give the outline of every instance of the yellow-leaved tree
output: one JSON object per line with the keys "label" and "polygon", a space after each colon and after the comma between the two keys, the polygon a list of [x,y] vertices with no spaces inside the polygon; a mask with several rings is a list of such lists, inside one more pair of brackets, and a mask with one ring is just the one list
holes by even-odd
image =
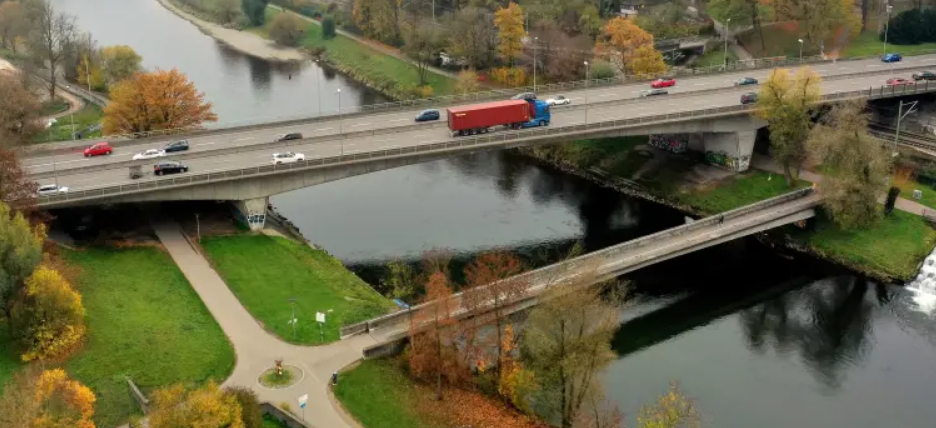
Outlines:
{"label": "yellow-leaved tree", "polygon": [[205,101],[204,93],[198,91],[185,74],[176,69],[147,72],[137,72],[130,78],[114,86],[110,91],[111,103],[104,108],[104,118],[103,125],[105,134],[138,133],[158,130],[199,128],[204,122],[216,122],[218,117],[212,112],[212,103]]}
{"label": "yellow-leaved tree", "polygon": [[98,91],[106,89],[107,85],[107,82],[103,68],[101,66],[100,61],[95,61],[86,53],[82,55],[78,70],[78,83],[84,88],[88,88],[90,78],[90,86],[93,90]]}
{"label": "yellow-leaved tree", "polygon": [[79,344],[86,331],[84,320],[85,311],[82,304],[81,297],[57,271],[45,265],[40,265],[25,281],[25,294],[13,304],[10,321],[12,334],[22,348],[21,358],[25,361],[44,360],[59,358],[66,356]]}
{"label": "yellow-leaved tree", "polygon": [[236,396],[218,388],[214,382],[210,382],[201,388],[190,390],[179,384],[157,390],[151,395],[152,407],[148,415],[150,428],[167,428],[188,427],[211,428],[245,428],[242,416],[241,406]]}
{"label": "yellow-leaved tree", "polygon": [[761,84],[757,103],[758,109],[755,114],[768,122],[771,149],[774,158],[782,164],[787,184],[792,186],[809,154],[807,140],[811,125],[810,109],[821,98],[821,76],[809,67],[801,67],[794,75],[787,69],[774,69],[766,81]]}
{"label": "yellow-leaved tree", "polygon": [[636,25],[632,20],[618,17],[609,21],[602,29],[595,46],[595,52],[597,56],[608,59],[611,63],[616,65],[623,74],[644,77],[652,77],[664,73],[667,69],[661,53],[655,49],[653,36]]}
{"label": "yellow-leaved tree", "polygon": [[468,94],[479,91],[480,86],[478,82],[479,77],[477,72],[473,70],[463,70],[458,74],[458,78],[455,84],[454,90],[455,94],[460,95]]}
{"label": "yellow-leaved tree", "polygon": [[123,45],[105,46],[101,52],[103,63],[104,74],[109,85],[131,78],[137,72],[141,70],[141,56],[134,51],[130,46]]}
{"label": "yellow-leaved tree", "polygon": [[523,39],[526,34],[524,26],[524,18],[522,8],[514,2],[510,2],[507,8],[501,8],[495,13],[494,24],[498,29],[498,36],[499,42],[497,46],[498,55],[505,61],[512,65],[523,52]]}
{"label": "yellow-leaved tree", "polygon": [[70,379],[62,369],[54,369],[42,372],[36,385],[36,400],[40,402],[39,413],[38,417],[34,420],[31,428],[96,428],[92,419],[96,397],[89,388],[74,380]]}

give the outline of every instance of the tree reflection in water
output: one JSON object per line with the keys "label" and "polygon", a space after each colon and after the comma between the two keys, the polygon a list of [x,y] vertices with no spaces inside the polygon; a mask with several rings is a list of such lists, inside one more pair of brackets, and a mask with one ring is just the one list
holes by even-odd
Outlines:
{"label": "tree reflection in water", "polygon": [[875,309],[887,304],[892,299],[887,288],[881,285],[872,285],[865,279],[852,276],[840,276],[817,281],[806,287],[794,290],[769,301],[741,311],[740,317],[749,348],[762,355],[772,349],[782,355],[796,353],[811,371],[818,382],[830,391],[840,388],[849,367],[859,364],[873,345],[873,334],[871,323]]}

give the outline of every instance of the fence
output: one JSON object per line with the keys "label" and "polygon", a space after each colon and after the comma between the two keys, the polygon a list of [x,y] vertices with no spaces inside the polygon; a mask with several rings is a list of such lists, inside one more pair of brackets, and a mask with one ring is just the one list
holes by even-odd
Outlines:
{"label": "fence", "polygon": [[[722,221],[735,219],[754,212],[781,205],[813,195],[813,188],[805,188],[765,200],[693,222],[649,235],[604,249],[518,275],[504,281],[518,281],[528,284],[529,289],[542,287],[559,279],[563,273],[570,272],[579,267],[589,266],[598,261],[613,259],[626,252],[664,239],[685,234],[715,225]],[[429,304],[424,303],[403,311],[399,311],[366,321],[342,327],[340,331],[342,338],[386,325],[397,324],[403,319],[407,319],[414,313]],[[459,308],[463,293],[459,292],[451,297],[453,307]]]}

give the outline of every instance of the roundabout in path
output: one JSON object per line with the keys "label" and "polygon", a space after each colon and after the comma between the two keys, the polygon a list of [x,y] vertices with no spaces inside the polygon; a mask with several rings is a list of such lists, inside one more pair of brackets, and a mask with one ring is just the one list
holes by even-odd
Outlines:
{"label": "roundabout in path", "polygon": [[304,379],[304,373],[302,369],[293,365],[282,365],[282,375],[278,375],[276,367],[272,367],[265,370],[258,376],[257,381],[261,387],[272,390],[288,388],[300,382]]}

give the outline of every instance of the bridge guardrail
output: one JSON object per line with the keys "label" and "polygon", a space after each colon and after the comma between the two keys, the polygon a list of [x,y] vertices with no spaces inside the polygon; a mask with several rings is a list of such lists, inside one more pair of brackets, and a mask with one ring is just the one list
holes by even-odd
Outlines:
{"label": "bridge guardrail", "polygon": [[[259,145],[255,144],[248,144],[212,150],[185,152],[171,156],[175,160],[195,159],[209,156],[216,156],[253,151],[267,151],[279,147],[287,148],[294,144],[334,141],[369,136],[385,135],[411,131],[419,129],[434,129],[446,127],[445,123],[438,122],[430,124],[412,124],[395,127],[317,136],[296,140]],[[77,167],[64,169],[69,174],[126,167],[137,164],[147,164],[147,162],[128,160],[127,161]],[[564,106],[561,111],[576,111],[613,105],[622,105],[641,102],[641,98],[629,98],[625,99],[602,101],[592,103]],[[670,98],[696,96],[718,92],[726,92],[731,90],[744,91],[746,87],[725,87],[721,88],[712,88],[689,92],[683,92],[667,96]],[[861,71],[842,75],[830,76],[826,81],[839,80],[859,76],[880,74],[880,71]],[[33,178],[40,179],[54,176],[56,171],[48,171],[28,175]],[[928,89],[929,81],[923,81],[924,90]]]}
{"label": "bridge guardrail", "polygon": [[[180,187],[215,181],[220,181],[299,170],[406,155],[447,151],[468,146],[481,146],[493,142],[507,142],[536,137],[563,135],[571,132],[598,131],[640,125],[655,124],[692,118],[720,117],[755,110],[757,105],[736,105],[726,107],[633,118],[559,127],[552,127],[503,132],[421,145],[312,159],[283,166],[270,165],[198,174],[187,174],[181,177],[165,178],[77,191],[57,195],[41,196],[38,201],[40,205],[58,202],[113,196],[130,193],[137,193],[152,189]],[[857,98],[872,99],[936,91],[936,84],[931,88],[926,84],[911,84],[829,94],[820,99],[825,102]]]}
{"label": "bridge guardrail", "polygon": [[[532,86],[521,87],[423,99],[399,101],[355,107],[351,110],[334,114],[295,118],[279,121],[247,124],[210,129],[189,128],[153,131],[141,133],[112,135],[103,137],[113,142],[155,139],[176,135],[183,135],[193,137],[255,129],[270,128],[332,120],[341,117],[348,118],[382,112],[391,112],[404,109],[423,107],[435,107],[468,103],[496,99],[532,91]],[[876,57],[858,57],[842,59],[830,59],[817,55],[801,59],[788,57],[778,57],[741,61],[730,63],[728,67],[718,66],[686,71],[673,70],[672,76],[695,76],[719,74],[768,68],[817,64],[835,62],[848,62],[871,59]],[[537,85],[537,89],[544,93],[568,90],[586,89],[592,87],[614,86],[652,80],[654,78],[644,78],[615,77],[602,79],[593,79],[553,84]],[[52,147],[42,147],[38,145],[28,146],[27,152],[40,152],[48,150],[65,150],[81,147],[84,143],[77,145],[71,141]],[[914,68],[919,66],[911,66],[905,68]]]}
{"label": "bridge guardrail", "polygon": [[[607,260],[629,250],[647,245],[662,238],[666,238],[680,235],[717,224],[721,219],[728,220],[740,217],[753,212],[781,205],[791,201],[807,197],[814,193],[811,186],[716,215],[704,218],[694,222],[672,228],[574,258],[570,260],[523,273],[507,279],[511,281],[522,281],[531,285],[553,280],[559,277],[562,273],[571,271],[577,267],[592,263],[596,260]],[[342,337],[368,331],[383,325],[398,323],[401,319],[409,316],[427,305],[424,303],[407,309],[388,314],[369,320],[345,326],[340,329]],[[463,291],[451,296],[453,305],[459,305]]]}

